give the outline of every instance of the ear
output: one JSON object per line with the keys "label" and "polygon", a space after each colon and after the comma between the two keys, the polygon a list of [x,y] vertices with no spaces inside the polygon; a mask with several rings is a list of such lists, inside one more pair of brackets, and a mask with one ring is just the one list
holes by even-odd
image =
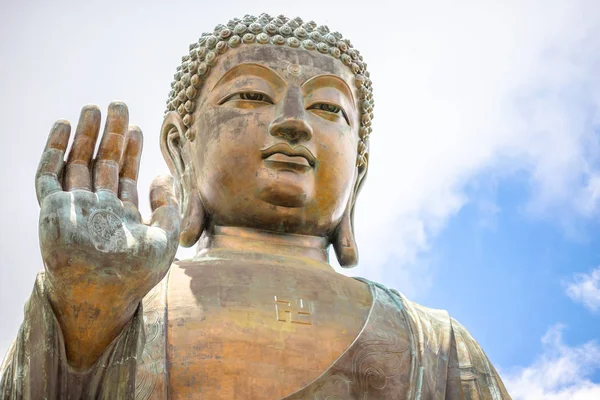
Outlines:
{"label": "ear", "polygon": [[183,123],[181,116],[177,112],[171,111],[165,115],[161,129],[160,142],[161,150],[164,158],[167,163],[176,183],[176,192],[181,206],[182,218],[182,228],[180,236],[180,246],[191,247],[196,243],[204,229],[205,213],[194,180],[193,166],[190,155],[190,146],[191,140],[187,139],[184,133],[188,130]]}
{"label": "ear", "polygon": [[359,260],[358,249],[355,238],[353,222],[354,216],[354,210],[356,199],[364,182],[368,168],[368,153],[366,153],[361,164],[357,166],[357,177],[353,191],[350,197],[341,221],[331,237],[331,242],[334,248],[340,266],[347,268],[351,268],[357,265]]}

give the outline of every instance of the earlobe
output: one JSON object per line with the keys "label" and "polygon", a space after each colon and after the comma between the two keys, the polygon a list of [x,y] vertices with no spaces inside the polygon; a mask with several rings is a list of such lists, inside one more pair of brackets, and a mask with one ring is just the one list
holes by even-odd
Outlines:
{"label": "earlobe", "polygon": [[203,205],[196,190],[193,190],[186,196],[182,219],[183,223],[179,242],[182,247],[191,247],[198,241],[204,229],[205,214]]}
{"label": "earlobe", "polygon": [[340,266],[347,268],[352,268],[358,264],[358,250],[354,234],[352,208],[350,201],[347,208],[344,213],[343,217],[334,234],[332,239],[332,243]]}
{"label": "earlobe", "polygon": [[182,218],[182,228],[180,236],[180,245],[184,247],[190,247],[194,245],[200,237],[204,229],[205,214],[204,209],[193,178],[196,175],[192,172],[193,168],[189,155],[189,148],[183,149],[187,142],[185,132],[189,132],[185,126],[180,116],[177,112],[169,112],[165,116],[161,130],[161,151],[177,184],[176,187],[181,206]]}
{"label": "earlobe", "polygon": [[357,165],[357,178],[355,183],[353,192],[349,200],[341,221],[331,238],[331,242],[334,248],[340,266],[347,268],[355,267],[359,262],[358,247],[355,238],[353,222],[354,216],[354,208],[357,197],[364,182],[368,168],[368,152],[365,152],[362,157],[361,163]]}

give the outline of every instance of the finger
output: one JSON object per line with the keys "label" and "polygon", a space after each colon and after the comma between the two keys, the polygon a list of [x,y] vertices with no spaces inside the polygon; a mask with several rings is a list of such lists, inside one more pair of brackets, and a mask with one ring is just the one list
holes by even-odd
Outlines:
{"label": "finger", "polygon": [[79,120],[74,139],[65,168],[64,187],[67,191],[78,189],[91,190],[91,178],[89,169],[98,136],[101,118],[101,113],[97,106],[91,105],[87,105],[82,109]]}
{"label": "finger", "polygon": [[152,212],[151,226],[156,226],[163,229],[175,237],[179,236],[180,223],[179,206],[177,201],[173,192],[173,178],[170,176],[159,176],[152,182],[150,190],[150,200]]}
{"label": "finger", "polygon": [[94,166],[94,188],[96,191],[101,190],[107,190],[112,192],[116,195],[118,191],[119,167],[125,140],[129,117],[127,106],[121,102],[113,102],[109,105],[106,124]]}
{"label": "finger", "polygon": [[50,194],[58,191],[62,191],[62,186],[58,178],[64,163],[64,154],[68,145],[71,129],[70,123],[65,120],[58,120],[53,126],[51,130],[43,153],[42,154],[36,175],[36,193],[38,201],[41,205],[42,200]]}
{"label": "finger", "polygon": [[128,201],[132,203],[137,207],[138,203],[137,182],[138,175],[143,145],[143,135],[141,129],[136,126],[130,126],[127,135],[125,149],[120,170],[119,187],[119,197],[123,202]]}

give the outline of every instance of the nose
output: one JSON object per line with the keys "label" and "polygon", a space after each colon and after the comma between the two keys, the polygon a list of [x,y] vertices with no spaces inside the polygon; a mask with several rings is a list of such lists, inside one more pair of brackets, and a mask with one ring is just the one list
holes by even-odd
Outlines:
{"label": "nose", "polygon": [[312,137],[313,131],[306,119],[306,114],[304,107],[303,98],[299,87],[294,86],[290,86],[284,98],[280,104],[280,110],[277,116],[271,123],[269,127],[269,133],[273,136],[282,138],[290,142],[309,141]]}

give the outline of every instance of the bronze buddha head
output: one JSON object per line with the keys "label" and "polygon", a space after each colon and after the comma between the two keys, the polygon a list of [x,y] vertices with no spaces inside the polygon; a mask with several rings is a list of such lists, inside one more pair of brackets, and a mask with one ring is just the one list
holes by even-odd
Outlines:
{"label": "bronze buddha head", "polygon": [[275,18],[262,14],[259,18],[247,16],[216,27],[213,33],[205,33],[191,48],[175,76],[161,133],[161,149],[178,184],[184,218],[180,243],[187,247],[194,244],[206,228],[213,226],[236,226],[284,233],[326,237],[334,246],[340,265],[348,267],[356,264],[358,259],[352,224],[354,204],[368,167],[368,144],[373,105],[369,75],[359,53],[338,33],[298,18],[290,20],[282,16]]}

